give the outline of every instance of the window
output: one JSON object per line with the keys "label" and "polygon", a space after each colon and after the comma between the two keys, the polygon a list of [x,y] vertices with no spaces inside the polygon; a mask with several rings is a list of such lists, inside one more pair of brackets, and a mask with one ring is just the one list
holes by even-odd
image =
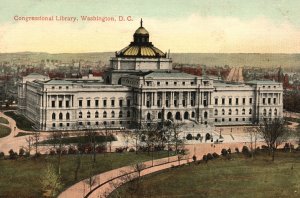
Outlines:
{"label": "window", "polygon": [[243,121],[245,121],[245,118],[242,118]]}
{"label": "window", "polygon": [[229,105],[232,105],[232,98],[229,98]]}
{"label": "window", "polygon": [[79,107],[82,107],[82,100],[79,100]]}
{"label": "window", "polygon": [[61,113],[59,113],[59,119],[62,120],[63,118],[63,114]]}
{"label": "window", "polygon": [[107,112],[105,110],[103,113],[103,118],[107,118]]}
{"label": "window", "polygon": [[263,104],[267,103],[266,102],[266,99],[264,97],[263,99]]}
{"label": "window", "polygon": [[67,87],[66,85],[66,89],[69,89],[68,85]]}
{"label": "window", "polygon": [[69,106],[69,101],[67,99],[66,104],[67,109]]}
{"label": "window", "polygon": [[59,101],[59,106],[61,109],[63,101]]}
{"label": "window", "polygon": [[232,110],[230,109],[229,108],[228,115],[232,115]]}
{"label": "window", "polygon": [[95,107],[98,107],[99,105],[99,100],[95,100]]}
{"label": "window", "polygon": [[177,82],[174,82],[175,87],[177,84]]}
{"label": "window", "polygon": [[273,98],[273,104],[276,104],[277,103],[276,98]]}
{"label": "window", "polygon": [[55,120],[56,118],[56,114],[54,113],[52,113],[52,119]]}
{"label": "window", "polygon": [[63,123],[59,123],[59,127],[63,127]]}
{"label": "window", "polygon": [[194,85],[194,82],[191,82],[191,85]]}
{"label": "window", "polygon": [[252,98],[249,98],[249,104],[252,104]]}
{"label": "window", "polygon": [[52,101],[52,105],[50,106],[55,107],[55,101]]}
{"label": "window", "polygon": [[84,124],[81,122],[79,122],[79,126],[82,126]]}
{"label": "window", "polygon": [[252,109],[250,107],[249,111],[249,115],[253,114],[252,113]]}
{"label": "window", "polygon": [[246,101],[246,99],[244,97],[242,100],[243,105],[245,105]]}
{"label": "window", "polygon": [[161,107],[161,101],[159,100],[157,100],[157,106],[160,107]]}
{"label": "window", "polygon": [[192,118],[196,117],[195,116],[195,112],[192,112]]}
{"label": "window", "polygon": [[168,82],[166,82],[166,85],[168,85]]}
{"label": "window", "polygon": [[218,105],[218,98],[215,98],[215,105]]}
{"label": "window", "polygon": [[114,118],[115,116],[115,112],[113,110],[111,113],[111,117]]}
{"label": "window", "polygon": [[237,116],[238,114],[238,109],[235,110],[236,114]]}
{"label": "window", "polygon": [[106,107],[107,105],[107,100],[103,100],[103,107]]}
{"label": "window", "polygon": [[99,124],[98,120],[97,122],[96,120],[95,125],[98,126]]}
{"label": "window", "polygon": [[268,98],[268,104],[271,104],[271,98]]}
{"label": "window", "polygon": [[89,100],[87,100],[87,107],[90,107],[91,105],[91,101]]}
{"label": "window", "polygon": [[111,100],[111,106],[114,107],[115,105],[115,100]]}
{"label": "window", "polygon": [[87,118],[90,118],[91,116],[91,114],[88,110],[87,114]]}
{"label": "window", "polygon": [[52,85],[52,89],[55,89],[54,85],[53,87]]}
{"label": "window", "polygon": [[239,121],[238,117],[237,119],[236,117],[236,121]]}
{"label": "window", "polygon": [[66,126],[69,127],[70,125],[70,123],[66,123]]}
{"label": "window", "polygon": [[162,113],[160,111],[158,114],[158,119],[161,119],[162,117]]}
{"label": "window", "polygon": [[119,118],[122,118],[123,116],[123,112],[121,110],[119,113]]}
{"label": "window", "polygon": [[92,124],[89,122],[87,122],[87,125],[90,126]]}
{"label": "window", "polygon": [[266,116],[267,112],[265,108],[263,111],[263,115]]}
{"label": "window", "polygon": [[157,86],[160,86],[160,82],[157,82]]}
{"label": "window", "polygon": [[66,115],[66,119],[69,120],[70,118],[70,114],[68,112]]}
{"label": "window", "polygon": [[239,103],[239,98],[236,98],[236,105],[240,104]]}
{"label": "window", "polygon": [[222,118],[222,122],[226,121],[224,120],[226,119]]}
{"label": "window", "polygon": [[215,109],[214,115],[218,115],[218,111],[219,110]]}
{"label": "window", "polygon": [[222,115],[225,115],[225,111],[226,110],[222,109]]}
{"label": "window", "polygon": [[130,111],[127,111],[127,117],[130,117]]}
{"label": "window", "polygon": [[97,110],[95,113],[95,118],[99,118],[99,112]]}
{"label": "window", "polygon": [[225,98],[222,98],[222,105],[225,105]]}
{"label": "window", "polygon": [[242,109],[242,115],[245,115],[245,109]]}
{"label": "window", "polygon": [[182,85],[185,85],[185,82],[182,82]]}
{"label": "window", "polygon": [[216,117],[215,122],[218,122],[218,119]]}
{"label": "window", "polygon": [[230,117],[229,119],[230,123],[232,120]]}
{"label": "window", "polygon": [[274,109],[274,115],[277,116],[277,109]]}
{"label": "window", "polygon": [[59,89],[62,89],[61,85],[60,87],[59,85]]}
{"label": "window", "polygon": [[123,105],[123,100],[119,100],[119,106],[122,107]]}
{"label": "window", "polygon": [[79,118],[82,118],[82,112],[79,112]]}
{"label": "window", "polygon": [[131,101],[130,103],[130,99],[127,99],[127,107],[130,107]]}
{"label": "window", "polygon": [[115,121],[111,121],[111,124],[114,125],[115,123]]}

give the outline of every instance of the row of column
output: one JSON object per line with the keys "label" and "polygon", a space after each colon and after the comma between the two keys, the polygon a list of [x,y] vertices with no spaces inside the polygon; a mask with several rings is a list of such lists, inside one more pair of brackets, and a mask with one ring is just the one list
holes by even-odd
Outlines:
{"label": "row of column", "polygon": [[[55,107],[59,107],[59,101],[62,101],[62,108],[66,107],[66,101],[69,101],[69,107],[73,107],[74,105],[74,96],[72,95],[48,95],[47,102],[47,107],[52,107],[52,102],[54,97],[55,99],[54,98],[55,103]],[[44,102],[43,107],[45,104]],[[60,99],[61,98],[63,99]]]}

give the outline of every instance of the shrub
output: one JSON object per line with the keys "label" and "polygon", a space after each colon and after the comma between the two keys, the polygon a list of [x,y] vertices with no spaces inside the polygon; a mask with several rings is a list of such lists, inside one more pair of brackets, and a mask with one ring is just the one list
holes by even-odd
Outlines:
{"label": "shrub", "polygon": [[108,150],[107,149],[105,145],[98,145],[96,148],[96,152],[99,153],[104,153]]}
{"label": "shrub", "polygon": [[25,157],[30,157],[30,153],[28,151],[25,153]]}
{"label": "shrub", "polygon": [[227,150],[228,154],[231,154],[231,149],[230,148]]}
{"label": "shrub", "polygon": [[25,154],[25,150],[22,148],[20,148],[19,151],[19,156],[23,156]]}
{"label": "shrub", "polygon": [[192,158],[195,163],[197,159],[197,158],[194,154]]}
{"label": "shrub", "polygon": [[268,150],[270,148],[268,146],[264,145],[262,145],[261,148],[263,150]]}
{"label": "shrub", "polygon": [[239,153],[239,149],[236,147],[235,149],[236,153]]}
{"label": "shrub", "polygon": [[35,154],[36,159],[37,158],[41,157],[41,153],[39,152]]}
{"label": "shrub", "polygon": [[16,159],[18,155],[17,153],[12,150],[14,149],[10,149],[9,152],[9,159]]}
{"label": "shrub", "polygon": [[129,151],[130,152],[135,152],[135,149],[134,148],[130,148]]}
{"label": "shrub", "polygon": [[251,154],[249,148],[247,146],[243,146],[242,151],[242,152],[244,155],[249,157]]}
{"label": "shrub", "polygon": [[117,153],[121,153],[124,152],[126,148],[122,147],[119,147],[115,149],[116,154]]}
{"label": "shrub", "polygon": [[192,140],[193,138],[194,137],[190,134],[189,133],[186,137],[187,140]]}
{"label": "shrub", "polygon": [[209,160],[213,160],[214,158],[212,154],[210,153],[207,154],[207,159]]}
{"label": "shrub", "polygon": [[219,156],[216,152],[215,152],[212,154],[215,159],[220,157]]}
{"label": "shrub", "polygon": [[206,162],[208,161],[207,155],[203,155],[203,156],[202,160]]}
{"label": "shrub", "polygon": [[51,149],[49,153],[49,155],[55,155],[57,153],[55,151]]}
{"label": "shrub", "polygon": [[223,156],[227,156],[228,152],[224,147],[221,151],[221,155]]}
{"label": "shrub", "polygon": [[0,159],[3,159],[4,157],[4,152],[0,152]]}
{"label": "shrub", "polygon": [[77,149],[73,146],[69,146],[68,150],[68,154],[76,154],[77,153]]}

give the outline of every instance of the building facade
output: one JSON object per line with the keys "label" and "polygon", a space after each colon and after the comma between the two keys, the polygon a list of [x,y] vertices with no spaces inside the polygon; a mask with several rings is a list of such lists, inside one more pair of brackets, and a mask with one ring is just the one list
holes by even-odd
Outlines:
{"label": "building facade", "polygon": [[257,123],[264,118],[282,117],[283,106],[282,99],[282,84],[271,81],[253,81],[245,83],[229,83],[213,80],[205,76],[196,76],[172,70],[172,61],[169,57],[150,42],[148,31],[144,28],[141,20],[141,24],[134,34],[133,41],[126,47],[118,52],[110,59],[111,67],[102,80],[96,80],[92,78],[76,79],[52,80],[44,76],[37,75],[34,80],[34,76],[26,77],[19,81],[19,112],[32,121],[37,129],[46,131],[57,130],[73,130],[79,128],[91,128],[117,127],[138,128],[143,122],[161,122],[168,119],[178,122],[192,123],[198,125],[241,125]]}

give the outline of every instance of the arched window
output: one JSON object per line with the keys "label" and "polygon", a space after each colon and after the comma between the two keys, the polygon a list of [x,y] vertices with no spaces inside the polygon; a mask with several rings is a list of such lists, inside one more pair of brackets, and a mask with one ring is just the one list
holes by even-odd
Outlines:
{"label": "arched window", "polygon": [[90,118],[91,114],[88,110],[87,114],[87,118]]}
{"label": "arched window", "polygon": [[52,115],[52,119],[55,120],[56,118],[56,114],[54,112]]}
{"label": "arched window", "polygon": [[204,114],[204,119],[207,119],[208,117],[208,112],[205,111]]}
{"label": "arched window", "polygon": [[79,112],[79,118],[82,118],[82,112]]}
{"label": "arched window", "polygon": [[250,107],[249,112],[250,116],[252,113],[252,109]]}
{"label": "arched window", "polygon": [[229,109],[228,111],[228,115],[232,115],[232,109]]}
{"label": "arched window", "polygon": [[180,120],[181,118],[180,112],[176,112],[175,116],[176,120]]}
{"label": "arched window", "polygon": [[242,109],[242,115],[245,115],[245,109]]}
{"label": "arched window", "polygon": [[184,119],[189,119],[189,114],[190,113],[186,112],[184,114]]}
{"label": "arched window", "polygon": [[239,112],[238,113],[238,109],[235,110],[236,114],[237,116]]}
{"label": "arched window", "polygon": [[263,115],[266,116],[267,112],[265,108],[263,111]]}
{"label": "arched window", "polygon": [[66,119],[69,120],[70,119],[70,115],[67,111],[66,115]]}
{"label": "arched window", "polygon": [[147,113],[147,120],[150,120],[151,118],[151,114],[149,113]]}
{"label": "arched window", "polygon": [[167,117],[167,119],[172,119],[172,113],[170,112],[168,112]]}
{"label": "arched window", "polygon": [[107,112],[105,110],[103,113],[103,118],[107,118]]}
{"label": "arched window", "polygon": [[218,115],[218,110],[216,109],[215,108],[214,115]]}
{"label": "arched window", "polygon": [[122,118],[123,116],[123,112],[121,110],[119,113],[119,117]]}
{"label": "arched window", "polygon": [[115,116],[115,112],[113,110],[111,113],[111,117],[114,118]]}
{"label": "arched window", "polygon": [[158,119],[161,119],[162,117],[162,113],[160,112],[158,112]]}
{"label": "arched window", "polygon": [[118,85],[121,85],[121,78],[119,78],[118,83]]}
{"label": "arched window", "polygon": [[277,109],[274,109],[274,115],[277,116]]}
{"label": "arched window", "polygon": [[195,112],[193,110],[192,114],[192,118],[196,117],[195,116]]}
{"label": "arched window", "polygon": [[127,111],[127,117],[130,117],[130,111]]}
{"label": "arched window", "polygon": [[59,113],[59,119],[62,120],[63,118],[63,114],[61,113]]}
{"label": "arched window", "polygon": [[97,110],[95,113],[95,118],[99,118],[99,112]]}
{"label": "arched window", "polygon": [[222,109],[222,115],[225,115],[225,109]]}
{"label": "arched window", "polygon": [[269,116],[272,116],[272,109],[269,109]]}

